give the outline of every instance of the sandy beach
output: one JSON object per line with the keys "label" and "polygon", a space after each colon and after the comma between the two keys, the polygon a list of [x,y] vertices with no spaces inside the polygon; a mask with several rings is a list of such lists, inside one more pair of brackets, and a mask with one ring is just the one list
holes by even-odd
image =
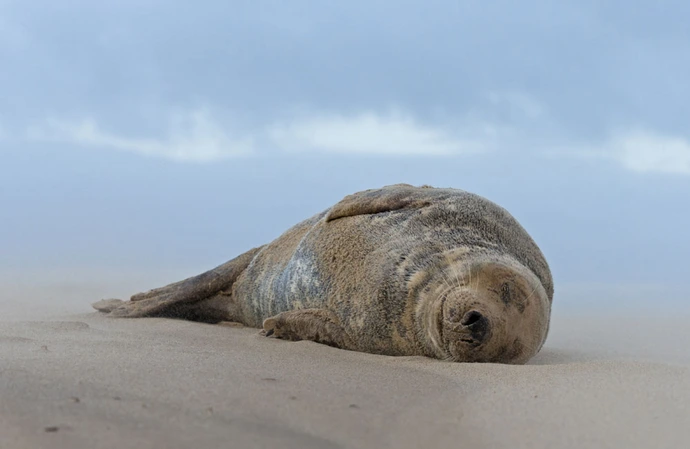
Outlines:
{"label": "sandy beach", "polygon": [[551,333],[544,350],[525,366],[447,363],[423,358],[395,358],[344,351],[308,342],[286,342],[260,337],[257,330],[162,319],[111,319],[93,312],[88,305],[104,296],[126,295],[146,287],[137,283],[116,286],[78,283],[29,283],[5,281],[0,290],[0,449],[46,448],[418,448],[447,447],[494,448],[680,448],[690,444],[690,312],[638,304],[622,310],[587,307],[554,307]]}

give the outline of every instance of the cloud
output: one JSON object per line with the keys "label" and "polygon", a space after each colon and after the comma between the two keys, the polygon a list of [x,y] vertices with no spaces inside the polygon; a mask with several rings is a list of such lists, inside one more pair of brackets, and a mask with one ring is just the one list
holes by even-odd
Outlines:
{"label": "cloud", "polygon": [[26,136],[30,141],[60,142],[95,148],[125,151],[142,155],[191,162],[206,162],[251,154],[259,144],[281,153],[295,154],[299,152],[315,154],[380,155],[393,157],[414,155],[432,157],[483,153],[499,148],[499,143],[515,132],[509,127],[495,125],[469,113],[459,120],[446,117],[434,124],[423,123],[410,114],[395,110],[385,113],[367,111],[348,115],[329,113],[292,114],[294,118],[278,119],[250,130],[240,138],[229,135],[205,109],[173,116],[164,136],[144,138],[128,136],[107,131],[93,118],[74,120],[50,118],[35,126],[29,127]]}
{"label": "cloud", "polygon": [[28,129],[27,138],[32,141],[62,142],[97,148],[111,149],[187,162],[206,162],[251,154],[257,141],[271,144],[277,151],[288,153],[303,152],[333,154],[404,156],[409,155],[432,156],[478,153],[494,149],[501,130],[489,124],[467,120],[453,126],[454,132],[449,131],[450,127],[425,125],[420,123],[410,115],[395,111],[388,114],[365,112],[349,116],[333,114],[313,114],[290,120],[278,120],[257,130],[241,139],[231,138],[205,110],[173,116],[166,134],[161,138],[142,138],[128,137],[105,131],[95,119],[63,120],[52,118]]}
{"label": "cloud", "polygon": [[268,128],[268,138],[280,149],[293,152],[297,151],[365,155],[387,155],[391,156],[410,155],[434,156],[482,152],[493,148],[497,132],[494,127],[482,124],[461,127],[459,132],[450,132],[443,128],[422,124],[406,114],[395,111],[386,115],[373,112],[365,112],[349,116],[330,114],[299,118],[292,121],[274,124]]}
{"label": "cloud", "polygon": [[95,120],[91,118],[75,121],[48,119],[43,125],[30,127],[27,134],[28,140],[71,143],[83,146],[109,148],[149,156],[187,162],[205,162],[247,155],[253,151],[253,138],[234,139],[227,134],[204,109],[188,113],[174,115],[171,119],[167,134],[162,139],[125,137],[103,131]]}
{"label": "cloud", "polygon": [[599,144],[581,145],[572,145],[541,153],[550,157],[562,157],[588,159],[595,161],[612,161],[631,171],[639,173],[660,173],[690,175],[690,141],[683,137],[666,135],[642,129],[631,129],[612,132],[607,140]]}
{"label": "cloud", "polygon": [[616,134],[611,140],[608,150],[610,156],[629,169],[638,172],[652,172],[686,174],[690,174],[690,142],[684,138],[672,136],[666,136],[642,130],[634,130],[628,132]]}

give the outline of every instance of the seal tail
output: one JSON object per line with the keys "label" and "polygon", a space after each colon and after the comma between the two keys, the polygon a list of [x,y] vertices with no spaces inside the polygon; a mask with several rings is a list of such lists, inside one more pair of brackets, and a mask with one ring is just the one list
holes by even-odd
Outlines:
{"label": "seal tail", "polygon": [[[228,291],[237,279],[250,263],[262,247],[257,247],[213,269],[206,272],[169,285],[133,295],[129,302],[116,299],[105,299],[92,304],[95,309],[114,317],[164,317],[181,318],[199,321],[217,322],[228,318],[228,311],[223,311],[222,303],[228,303],[231,295]],[[225,296],[225,300],[217,300]]]}

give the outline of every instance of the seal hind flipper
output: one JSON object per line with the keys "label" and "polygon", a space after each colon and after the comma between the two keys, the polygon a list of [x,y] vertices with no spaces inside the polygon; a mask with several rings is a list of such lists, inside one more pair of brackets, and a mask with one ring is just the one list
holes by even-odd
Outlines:
{"label": "seal hind flipper", "polygon": [[[327,222],[346,217],[350,217],[360,215],[375,214],[403,209],[413,209],[427,206],[432,203],[432,197],[428,193],[429,186],[423,186],[424,191],[407,184],[395,184],[379,189],[373,189],[355,193],[347,196],[331,208],[326,218]],[[438,194],[442,194],[439,188]]]}
{"label": "seal hind flipper", "polygon": [[262,334],[266,336],[294,341],[307,340],[349,350],[356,350],[354,343],[341,325],[339,320],[335,314],[323,309],[301,309],[284,312],[264,320]]}
{"label": "seal hind flipper", "polygon": [[213,269],[199,275],[146,292],[133,295],[130,301],[126,302],[117,300],[104,300],[97,302],[92,305],[95,309],[115,317],[132,317],[161,316],[187,318],[202,321],[217,321],[217,310],[209,310],[210,317],[206,318],[202,304],[198,307],[192,307],[202,301],[221,294],[231,288],[233,283],[246,268],[262,247],[257,247]]}
{"label": "seal hind flipper", "polygon": [[170,291],[175,288],[179,286],[187,280],[186,278],[185,280],[180,281],[169,284],[165,286],[149,290],[145,292],[138,293],[131,296],[130,301],[138,301],[151,298]]}

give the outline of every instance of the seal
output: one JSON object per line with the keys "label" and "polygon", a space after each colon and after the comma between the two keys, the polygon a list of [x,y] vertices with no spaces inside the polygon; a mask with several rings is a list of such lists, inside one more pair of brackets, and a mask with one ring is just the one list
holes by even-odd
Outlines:
{"label": "seal", "polygon": [[230,321],[261,329],[264,336],[289,340],[309,340],[348,350],[396,356],[426,356],[449,361],[524,364],[540,350],[548,334],[553,296],[553,280],[545,256],[524,228],[505,209],[478,195],[456,189],[398,184],[351,194],[332,207],[292,227],[271,243],[252,249],[230,261],[198,276],[132,296],[130,301],[102,300],[93,307],[114,317],[171,317],[214,323]]}

